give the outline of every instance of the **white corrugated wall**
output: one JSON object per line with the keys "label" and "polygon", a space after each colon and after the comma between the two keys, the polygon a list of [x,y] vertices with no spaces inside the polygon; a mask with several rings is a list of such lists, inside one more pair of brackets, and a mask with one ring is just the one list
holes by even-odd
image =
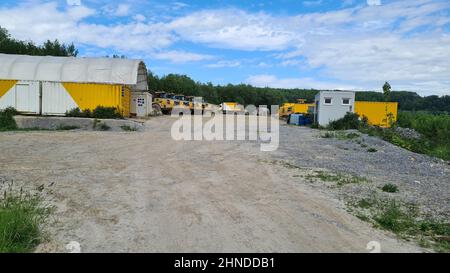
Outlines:
{"label": "white corrugated wall", "polygon": [[45,82],[42,85],[42,115],[64,115],[68,111],[78,107],[78,106],[71,96],[64,87],[61,83]]}
{"label": "white corrugated wall", "polygon": [[20,81],[0,98],[0,110],[9,107],[14,107],[18,111],[23,113],[34,114],[39,114],[40,107],[39,90],[39,82],[24,81]]}

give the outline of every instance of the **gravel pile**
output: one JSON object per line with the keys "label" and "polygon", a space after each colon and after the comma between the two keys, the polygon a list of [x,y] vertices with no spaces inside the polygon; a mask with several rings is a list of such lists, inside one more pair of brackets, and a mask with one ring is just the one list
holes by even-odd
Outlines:
{"label": "gravel pile", "polygon": [[335,173],[350,174],[365,177],[371,180],[370,186],[364,185],[354,185],[340,189],[344,195],[370,195],[385,184],[390,183],[397,185],[400,191],[391,195],[406,202],[416,203],[424,213],[428,213],[434,216],[450,218],[450,167],[446,161],[414,153],[393,145],[378,138],[365,135],[351,139],[326,138],[320,137],[326,132],[307,128],[282,125],[280,129],[280,149],[272,155],[278,160],[287,160],[301,167],[323,168]]}
{"label": "gravel pile", "polygon": [[422,135],[413,129],[408,128],[396,127],[395,130],[398,133],[403,137],[405,138],[412,139],[420,139]]}

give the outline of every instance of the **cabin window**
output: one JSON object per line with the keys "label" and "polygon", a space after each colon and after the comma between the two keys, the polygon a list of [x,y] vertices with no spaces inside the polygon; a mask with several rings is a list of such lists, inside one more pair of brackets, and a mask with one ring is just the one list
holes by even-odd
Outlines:
{"label": "cabin window", "polygon": [[332,105],[332,98],[325,98],[324,103],[326,105]]}
{"label": "cabin window", "polygon": [[343,98],[342,101],[342,105],[350,105],[350,98]]}

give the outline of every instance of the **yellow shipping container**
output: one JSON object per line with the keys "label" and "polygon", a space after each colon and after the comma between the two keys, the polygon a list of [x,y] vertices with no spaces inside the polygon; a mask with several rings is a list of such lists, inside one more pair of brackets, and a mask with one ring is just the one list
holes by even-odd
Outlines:
{"label": "yellow shipping container", "polygon": [[21,113],[48,115],[63,115],[68,111],[78,107],[83,110],[87,109],[94,110],[97,106],[114,107],[125,117],[130,116],[131,92],[146,92],[148,88],[147,79],[148,73],[143,60],[97,58],[83,58],[40,56],[34,56],[7,54],[0,54],[0,108],[13,107]]}
{"label": "yellow shipping container", "polygon": [[355,104],[355,112],[361,117],[367,117],[369,124],[382,127],[389,127],[391,122],[396,122],[398,115],[398,102],[376,102],[360,101],[356,101]]}
{"label": "yellow shipping container", "polygon": [[80,109],[84,110],[87,109],[94,110],[97,106],[114,107],[124,116],[130,116],[130,91],[127,87],[120,85],[94,84],[65,83],[63,84],[64,87],[74,100]]}

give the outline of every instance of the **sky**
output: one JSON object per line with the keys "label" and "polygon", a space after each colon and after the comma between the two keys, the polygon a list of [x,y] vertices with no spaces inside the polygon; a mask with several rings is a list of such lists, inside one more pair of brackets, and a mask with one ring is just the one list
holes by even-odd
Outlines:
{"label": "sky", "polygon": [[415,91],[422,95],[450,95],[450,0],[293,0],[265,1],[239,0],[154,1],[138,0],[111,1],[101,0],[1,0],[0,5],[0,26],[7,29],[16,38],[41,43],[48,39],[58,39],[66,43],[74,43],[80,51],[79,57],[101,57],[114,54],[145,60],[149,70],[161,76],[171,73],[185,74],[198,81],[222,85],[244,83],[262,87],[365,90],[380,91],[385,81],[389,81],[394,90],[406,90]]}

